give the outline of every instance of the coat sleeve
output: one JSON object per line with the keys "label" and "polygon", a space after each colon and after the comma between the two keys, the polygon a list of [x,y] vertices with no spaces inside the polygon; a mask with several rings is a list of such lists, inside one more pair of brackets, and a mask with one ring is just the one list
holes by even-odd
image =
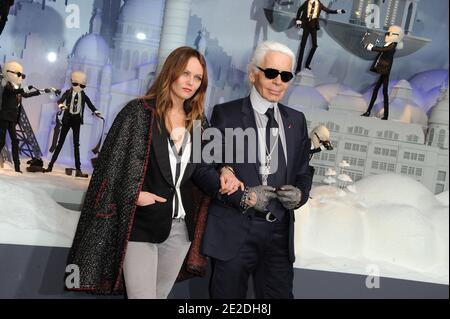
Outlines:
{"label": "coat sleeve", "polygon": [[309,194],[311,189],[314,172],[309,165],[309,154],[311,143],[308,134],[307,125],[305,115],[301,114],[302,118],[301,121],[303,124],[301,134],[300,136],[302,140],[301,146],[298,150],[298,156],[299,164],[296,172],[295,173],[295,186],[301,190],[302,194],[302,198],[299,207],[303,206],[307,202],[309,198]]}
{"label": "coat sleeve", "polygon": [[390,52],[395,50],[396,46],[395,44],[392,44],[386,47],[380,47],[376,46],[372,48],[372,51],[379,52],[379,53],[383,53]]}
{"label": "coat sleeve", "polygon": [[88,96],[84,93],[83,96],[84,94],[85,101],[91,111],[93,112],[97,111],[97,110],[93,104]]}
{"label": "coat sleeve", "polygon": [[66,102],[68,94],[69,94],[69,91],[66,91],[57,102],[58,105],[63,104],[65,102]]}
{"label": "coat sleeve", "polygon": [[336,10],[331,9],[327,7],[321,3],[320,2],[320,6],[321,10],[322,10],[329,14],[338,14],[338,11]]}
{"label": "coat sleeve", "polygon": [[296,20],[300,20],[302,12],[304,11],[306,7],[307,1],[305,1],[299,8],[297,12],[296,19]]}

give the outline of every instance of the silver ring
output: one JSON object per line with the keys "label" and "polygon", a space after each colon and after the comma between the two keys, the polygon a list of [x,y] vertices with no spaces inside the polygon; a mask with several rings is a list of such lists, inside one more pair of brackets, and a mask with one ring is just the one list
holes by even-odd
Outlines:
{"label": "silver ring", "polygon": [[[266,216],[266,220],[271,223],[272,223],[278,220],[277,219],[271,212],[268,212]],[[271,220],[270,216],[274,216],[273,220],[272,218]]]}

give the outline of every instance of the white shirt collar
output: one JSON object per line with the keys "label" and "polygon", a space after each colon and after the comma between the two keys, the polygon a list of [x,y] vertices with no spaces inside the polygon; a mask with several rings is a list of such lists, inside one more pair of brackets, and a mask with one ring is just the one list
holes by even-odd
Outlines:
{"label": "white shirt collar", "polygon": [[269,108],[273,108],[273,107],[277,106],[277,103],[270,102],[263,98],[257,90],[255,86],[254,85],[251,91],[250,98],[253,109],[260,114],[265,114]]}

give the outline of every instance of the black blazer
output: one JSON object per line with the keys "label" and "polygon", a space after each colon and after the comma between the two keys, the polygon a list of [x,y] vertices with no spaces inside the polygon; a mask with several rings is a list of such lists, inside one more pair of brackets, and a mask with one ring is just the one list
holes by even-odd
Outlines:
{"label": "black blazer", "polygon": [[17,123],[19,122],[20,114],[22,107],[22,98],[27,98],[36,96],[41,95],[39,91],[28,92],[24,92],[23,88],[15,89],[13,85],[9,81],[3,91],[1,104],[0,111],[0,120],[3,120]]}
{"label": "black blazer", "polygon": [[[85,105],[87,104],[90,110],[93,112],[97,111],[97,110],[89,98],[84,91],[81,91],[81,110],[80,114],[81,118],[81,124],[84,124],[84,113]],[[64,103],[69,107],[71,103],[73,89],[69,89],[64,93],[58,101],[57,103],[59,104],[63,104]],[[63,122],[64,123],[68,123],[68,120],[70,116],[70,111],[71,110],[67,109],[64,111]]]}
{"label": "black blazer", "polygon": [[[173,182],[169,157],[168,142],[168,134],[162,121],[158,121],[162,129],[160,131],[155,121],[152,132],[152,143],[150,151],[150,159],[146,171],[142,192],[150,192],[166,199],[166,203],[156,203],[152,205],[137,208],[130,240],[141,242],[162,243],[167,239],[170,233],[172,223],[173,207],[173,199],[175,195],[175,186]],[[185,220],[190,240],[194,240],[195,222],[194,217],[195,209],[193,192],[194,184],[205,193],[211,196],[215,196],[220,188],[220,183],[219,176],[214,165],[192,163],[192,160],[186,167],[180,186],[181,200],[186,213]],[[192,158],[192,147],[191,149],[191,160]]]}
{"label": "black blazer", "polygon": [[373,47],[371,51],[379,52],[374,62],[371,67],[370,71],[383,75],[389,75],[391,71],[396,50],[397,46],[397,43],[392,43],[386,47]]}
{"label": "black blazer", "polygon": [[308,0],[306,0],[299,8],[297,13],[296,20],[301,20],[302,22],[302,28],[305,29],[313,29],[320,30],[319,18],[322,10],[328,13],[329,14],[336,14],[339,12],[336,10],[330,9],[325,6],[319,1],[318,17],[315,19],[310,20],[312,21],[308,21]]}
{"label": "black blazer", "polygon": [[[250,228],[250,222],[249,218],[254,212],[253,208],[244,213],[239,204],[243,193],[239,191],[230,196],[224,196],[220,199],[213,199],[209,208],[207,224],[203,239],[202,248],[203,254],[225,261],[234,257],[246,238]],[[312,178],[309,165],[310,140],[308,136],[307,126],[304,114],[283,105],[278,105],[283,121],[286,140],[287,156],[287,183],[297,187],[303,192],[301,205],[307,202],[312,183]],[[256,123],[250,97],[215,106],[211,118],[211,126],[217,128],[224,134],[225,128],[242,129],[252,128],[256,130]],[[261,178],[258,171],[259,163],[251,163],[247,157],[248,141],[246,141],[243,150],[235,149],[235,153],[245,153],[244,163],[228,163],[235,171],[238,178],[248,187],[254,187],[262,184]],[[290,217],[289,236],[289,254],[291,262],[295,260],[294,247],[294,212],[289,212]],[[234,162],[236,162],[236,154],[234,154]]]}

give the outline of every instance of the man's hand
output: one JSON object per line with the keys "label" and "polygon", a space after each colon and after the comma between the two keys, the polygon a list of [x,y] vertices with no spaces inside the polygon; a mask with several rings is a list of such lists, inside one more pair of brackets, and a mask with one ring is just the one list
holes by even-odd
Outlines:
{"label": "man's hand", "polygon": [[344,14],[347,12],[343,9],[337,10],[338,12],[338,14]]}
{"label": "man's hand", "polygon": [[66,108],[67,107],[63,104],[59,104],[58,107],[60,110],[65,110]]}
{"label": "man's hand", "polygon": [[300,20],[296,20],[296,27],[299,28],[302,26],[302,21]]}
{"label": "man's hand", "polygon": [[96,110],[94,113],[96,116],[101,117],[102,113],[100,111]]}
{"label": "man's hand", "polygon": [[248,192],[249,196],[246,203],[249,207],[253,207],[256,210],[262,212],[267,212],[267,207],[270,201],[277,198],[276,189],[270,186],[265,186],[261,185],[255,187],[249,188]]}
{"label": "man's hand", "polygon": [[154,194],[147,192],[141,192],[138,199],[137,204],[137,206],[147,206],[152,205],[158,202],[160,203],[164,203],[168,201],[167,200]]}
{"label": "man's hand", "polygon": [[233,172],[229,167],[225,166],[221,170],[220,180],[221,184],[220,194],[225,194],[230,195],[236,192],[239,188],[243,191],[244,191],[245,187],[243,183],[239,180],[236,177]]}
{"label": "man's hand", "polygon": [[278,199],[285,208],[289,210],[293,210],[297,208],[299,205],[301,201],[302,197],[302,193],[298,188],[291,185],[285,185],[287,186],[283,186],[277,191],[277,195]]}
{"label": "man's hand", "polygon": [[372,50],[374,46],[373,44],[369,43],[366,48],[368,51],[372,51]]}

